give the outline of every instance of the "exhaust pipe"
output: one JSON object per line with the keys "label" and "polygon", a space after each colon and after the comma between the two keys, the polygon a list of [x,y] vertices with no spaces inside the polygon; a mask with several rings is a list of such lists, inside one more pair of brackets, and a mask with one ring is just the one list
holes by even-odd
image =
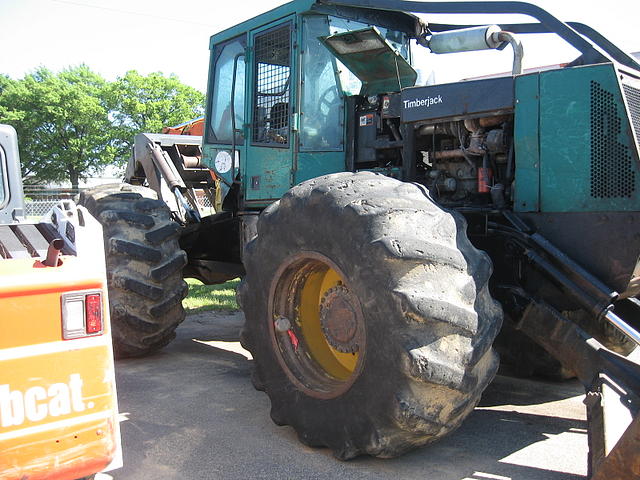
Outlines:
{"label": "exhaust pipe", "polygon": [[53,267],[57,267],[59,264],[59,256],[61,251],[64,246],[64,240],[60,238],[55,238],[57,239],[53,239],[49,245],[46,258],[42,263],[46,266]]}

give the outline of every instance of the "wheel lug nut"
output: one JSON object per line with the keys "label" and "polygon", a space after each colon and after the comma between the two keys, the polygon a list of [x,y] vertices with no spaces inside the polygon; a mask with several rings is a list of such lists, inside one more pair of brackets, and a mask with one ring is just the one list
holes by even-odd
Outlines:
{"label": "wheel lug nut", "polygon": [[291,322],[285,317],[279,317],[279,318],[275,320],[274,324],[275,330],[279,333],[284,333],[291,329]]}

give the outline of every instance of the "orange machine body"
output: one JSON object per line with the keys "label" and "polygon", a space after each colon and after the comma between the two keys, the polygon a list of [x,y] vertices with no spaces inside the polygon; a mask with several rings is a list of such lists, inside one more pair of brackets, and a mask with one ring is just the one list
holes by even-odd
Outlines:
{"label": "orange machine body", "polygon": [[204,117],[199,117],[189,121],[175,126],[169,127],[164,127],[162,131],[163,134],[185,135],[204,136]]}
{"label": "orange machine body", "polygon": [[[108,466],[119,466],[120,446],[113,358],[111,341],[103,250],[100,241],[98,251],[78,248],[78,255],[61,255],[59,267],[47,267],[37,258],[0,258],[0,478],[7,480],[78,479],[102,471]],[[101,324],[85,327],[89,334],[77,330],[97,317]],[[70,339],[66,325],[75,325],[76,329]],[[90,314],[82,306],[84,300],[93,309]],[[75,308],[67,301],[70,297],[82,308]]]}

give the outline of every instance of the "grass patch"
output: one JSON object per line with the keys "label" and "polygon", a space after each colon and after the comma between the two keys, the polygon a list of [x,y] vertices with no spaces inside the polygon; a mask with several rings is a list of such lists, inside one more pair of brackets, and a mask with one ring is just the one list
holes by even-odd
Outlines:
{"label": "grass patch", "polygon": [[219,285],[204,285],[199,280],[191,279],[185,279],[189,287],[189,294],[183,301],[183,306],[188,313],[212,310],[232,311],[239,309],[236,302],[235,293],[236,288],[241,279],[235,279]]}

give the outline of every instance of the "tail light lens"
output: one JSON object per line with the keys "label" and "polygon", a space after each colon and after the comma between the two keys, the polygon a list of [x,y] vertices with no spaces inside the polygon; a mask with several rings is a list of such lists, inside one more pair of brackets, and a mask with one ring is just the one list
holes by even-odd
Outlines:
{"label": "tail light lens", "polygon": [[90,292],[72,292],[62,294],[62,321],[63,339],[71,339],[102,334],[103,329],[103,324],[102,317],[103,309],[102,294],[98,291],[92,291]]}
{"label": "tail light lens", "polygon": [[86,334],[94,334],[102,332],[102,303],[100,294],[90,294],[85,296],[85,318]]}

